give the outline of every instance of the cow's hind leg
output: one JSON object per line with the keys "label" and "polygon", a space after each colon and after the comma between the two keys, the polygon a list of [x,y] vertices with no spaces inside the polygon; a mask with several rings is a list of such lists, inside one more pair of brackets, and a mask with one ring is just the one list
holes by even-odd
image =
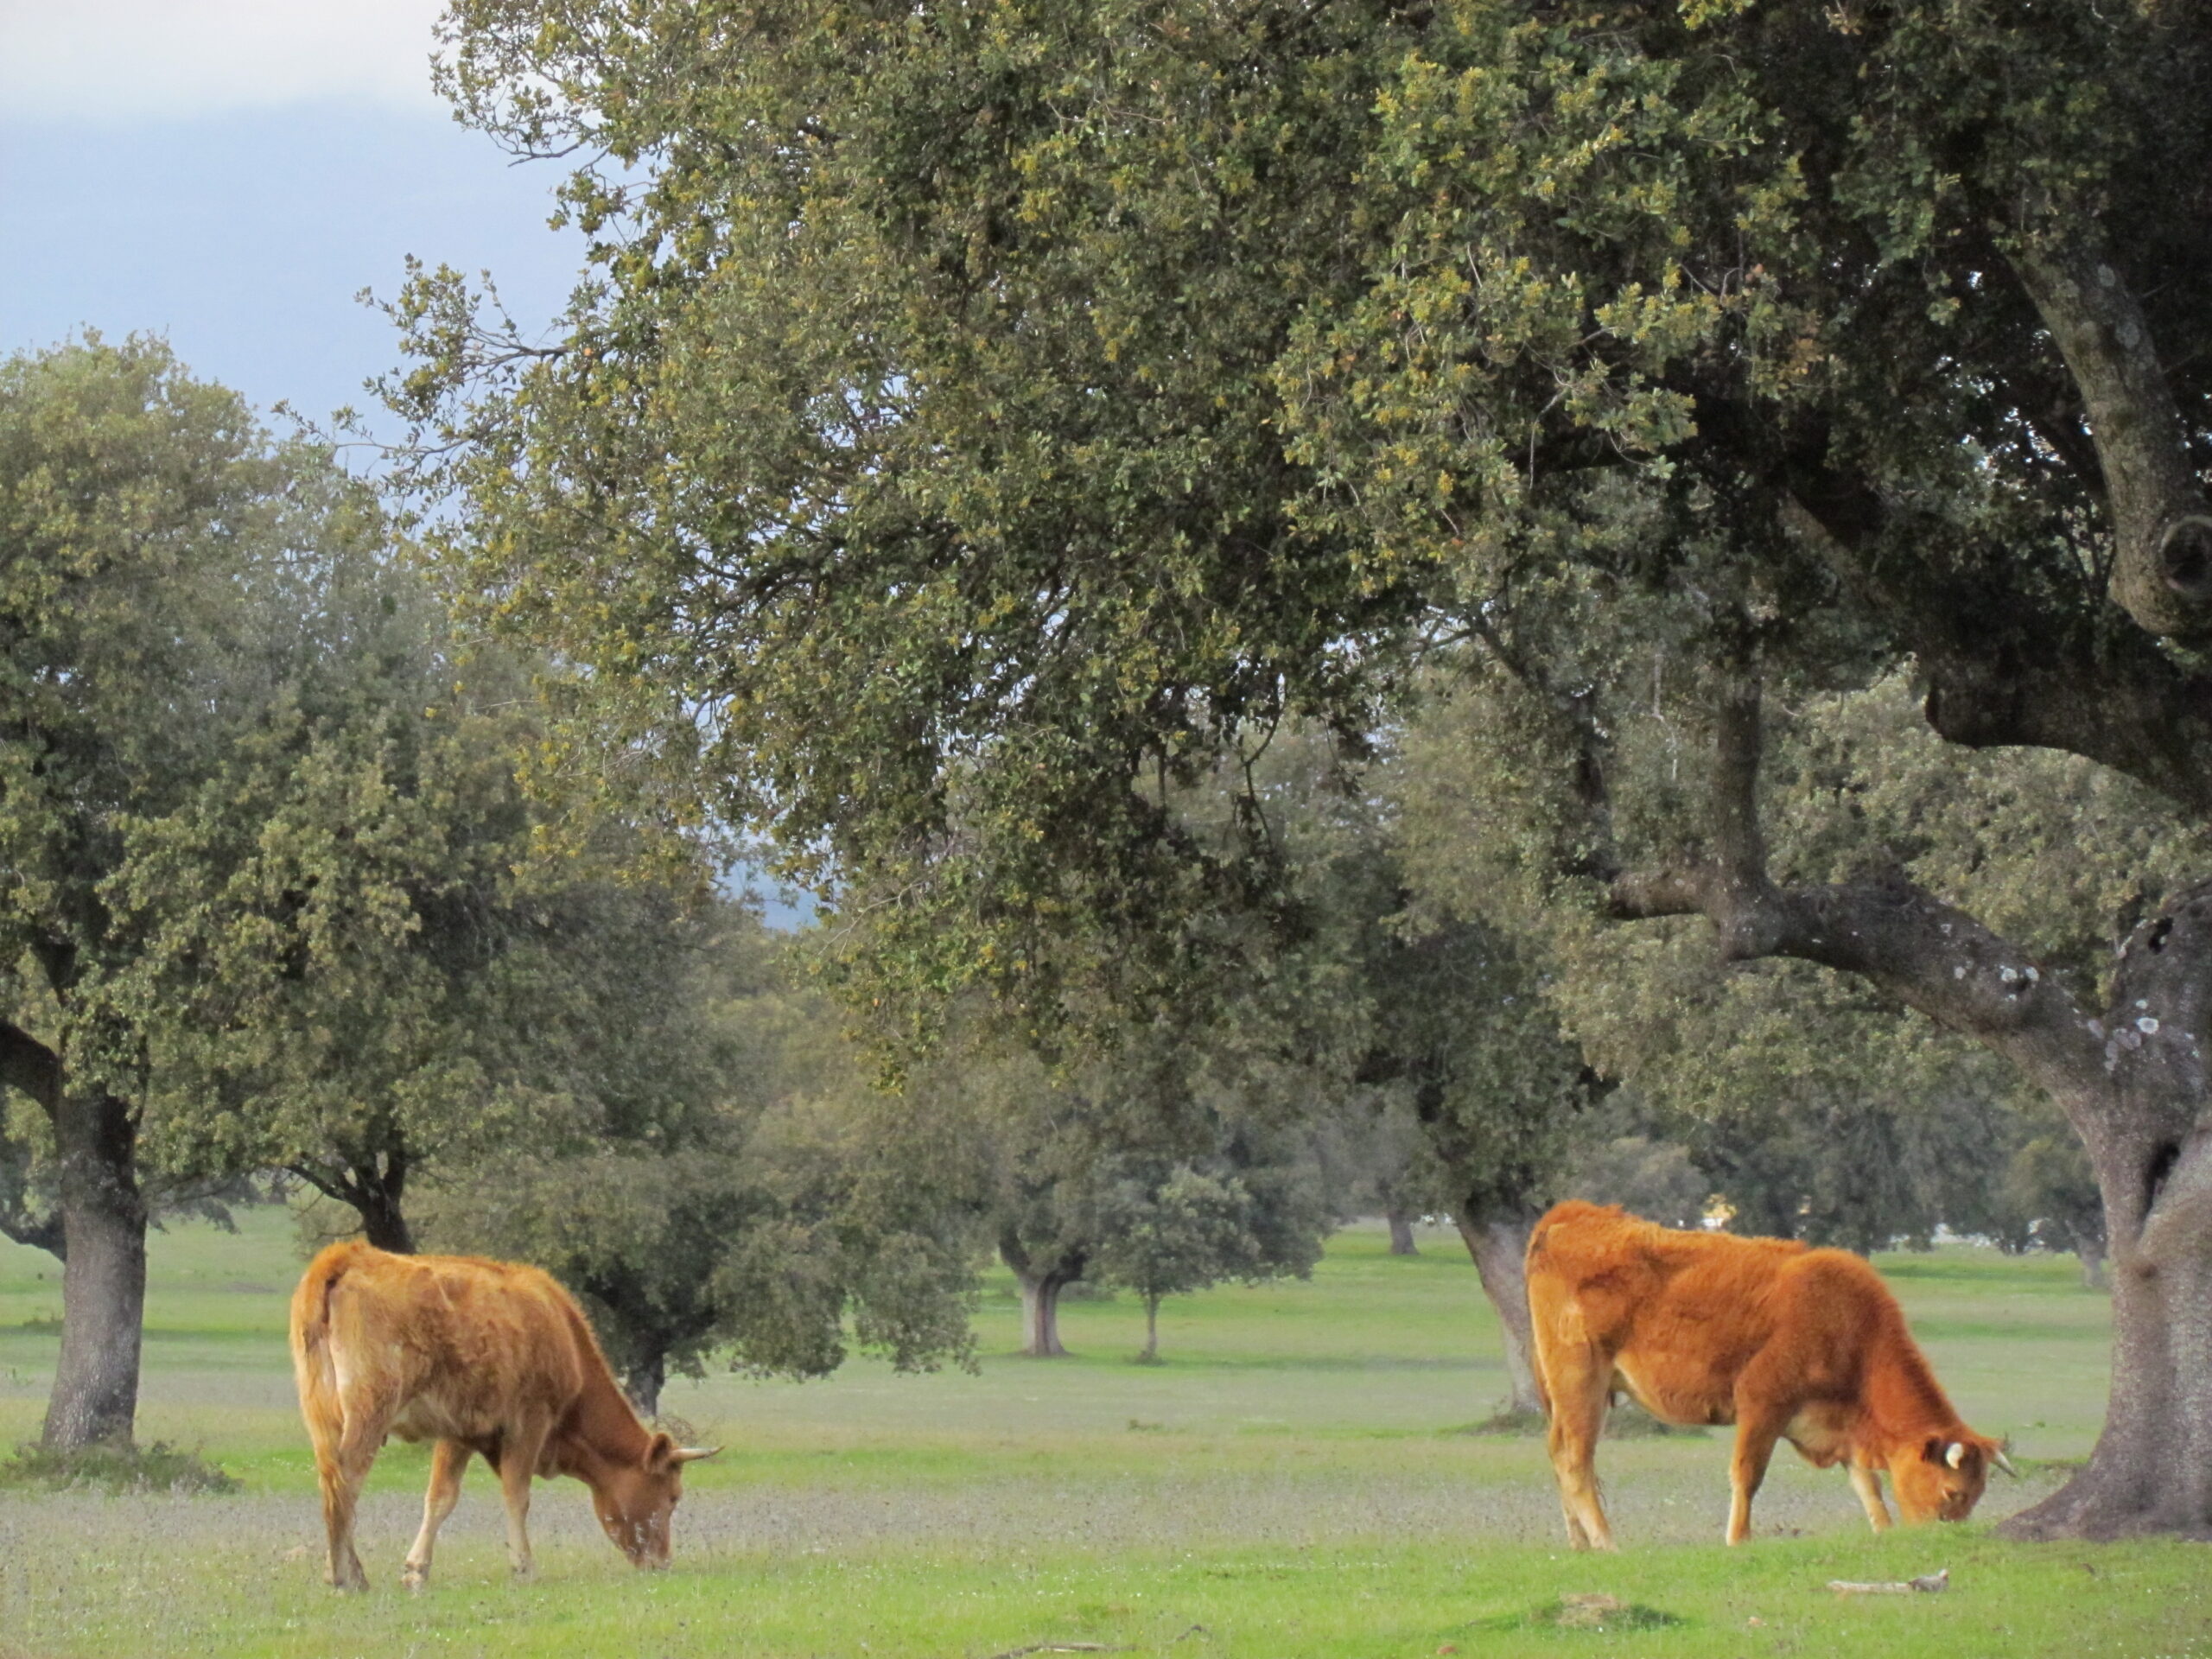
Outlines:
{"label": "cow's hind leg", "polygon": [[354,1522],[359,1491],[384,1440],[389,1415],[359,1401],[341,1402],[342,1427],[334,1434],[314,1434],[327,1542],[327,1581],[339,1590],[367,1590],[368,1580],[354,1545]]}
{"label": "cow's hind leg", "polygon": [[1610,1405],[1611,1362],[1586,1344],[1568,1350],[1549,1353],[1545,1381],[1551,1412],[1547,1440],[1571,1544],[1575,1549],[1611,1549],[1616,1547],[1600,1503],[1593,1461]]}
{"label": "cow's hind leg", "polygon": [[549,1429],[542,1425],[502,1437],[498,1467],[507,1518],[509,1550],[512,1571],[517,1578],[531,1578],[535,1568],[526,1528],[532,1479]]}
{"label": "cow's hind leg", "polygon": [[454,1440],[439,1440],[434,1450],[421,1529],[406,1556],[401,1581],[411,1591],[420,1591],[428,1581],[436,1534],[458,1502],[463,1472],[471,1452],[467,1445]]}

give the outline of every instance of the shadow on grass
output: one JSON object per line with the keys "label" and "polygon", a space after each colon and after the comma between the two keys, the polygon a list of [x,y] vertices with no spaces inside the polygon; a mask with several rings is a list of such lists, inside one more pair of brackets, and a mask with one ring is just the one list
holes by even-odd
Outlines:
{"label": "shadow on grass", "polygon": [[[1709,1430],[1700,1427],[1678,1427],[1658,1421],[1633,1402],[1624,1402],[1609,1413],[1604,1436],[1611,1440],[1667,1438],[1709,1438]],[[1541,1437],[1548,1426],[1545,1415],[1539,1411],[1507,1409],[1473,1424],[1446,1432],[1456,1434],[1507,1437]]]}

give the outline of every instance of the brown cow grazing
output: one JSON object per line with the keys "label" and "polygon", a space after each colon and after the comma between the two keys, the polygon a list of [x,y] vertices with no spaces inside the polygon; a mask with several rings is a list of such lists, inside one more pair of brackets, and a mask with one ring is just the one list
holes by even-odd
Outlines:
{"label": "brown cow grazing", "polygon": [[614,1379],[579,1307],[556,1281],[537,1268],[466,1257],[393,1255],[357,1242],[327,1247],[309,1265],[293,1298],[289,1331],[302,1408],[315,1455],[328,1542],[327,1582],[342,1590],[368,1587],[352,1537],[359,1490],[387,1435],[436,1441],[422,1527],[406,1557],[402,1582],[417,1590],[428,1580],[435,1533],[458,1502],[461,1478],[471,1453],[482,1456],[501,1478],[513,1572],[527,1576],[533,1566],[525,1526],[532,1476],[573,1475],[590,1486],[595,1511],[609,1538],[639,1567],[667,1566],[671,1512],[681,1494],[683,1465],[712,1452],[685,1448],[643,1427]]}
{"label": "brown cow grazing", "polygon": [[1821,1468],[1842,1463],[1875,1530],[1890,1526],[1878,1473],[1886,1468],[1904,1520],[1964,1519],[1981,1497],[1992,1463],[2012,1472],[1998,1444],[1961,1423],[1910,1334],[1897,1303],[1864,1259],[1790,1241],[1669,1230],[1630,1217],[1620,1209],[1574,1201],[1556,1205],[1534,1228],[1526,1262],[1536,1374],[1550,1418],[1548,1445],[1572,1543],[1578,1548],[1614,1548],[1592,1470],[1593,1453],[1615,1389],[1626,1391],[1659,1421],[1676,1425],[1737,1425],[1726,1541],[1732,1546],[1748,1537],[1750,1507],[1779,1438]]}

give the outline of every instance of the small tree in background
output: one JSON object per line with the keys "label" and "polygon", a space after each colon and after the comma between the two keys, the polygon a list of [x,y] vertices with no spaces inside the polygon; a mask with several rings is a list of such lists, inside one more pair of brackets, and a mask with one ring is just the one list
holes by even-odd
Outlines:
{"label": "small tree in background", "polygon": [[1230,1280],[1250,1281],[1281,1275],[1306,1276],[1320,1254],[1315,1230],[1305,1217],[1284,1213],[1286,1199],[1296,1204],[1300,1183],[1276,1179],[1273,1215],[1243,1176],[1224,1169],[1207,1173],[1184,1162],[1166,1167],[1155,1161],[1124,1160],[1101,1181],[1095,1204],[1099,1240],[1092,1256],[1094,1274],[1103,1282],[1126,1287],[1141,1297],[1146,1307],[1146,1339],[1138,1363],[1154,1363],[1158,1357],[1158,1310],[1161,1300]]}
{"label": "small tree in background", "polygon": [[1103,1180],[1096,1205],[1101,1241],[1093,1255],[1093,1274],[1101,1282],[1125,1287],[1137,1294],[1146,1309],[1146,1338],[1138,1362],[1154,1363],[1158,1357],[1157,1310],[1162,1299],[1252,1274],[1260,1267],[1259,1243],[1251,1229],[1253,1198],[1236,1177],[1204,1174],[1184,1163],[1166,1170],[1125,1166]]}

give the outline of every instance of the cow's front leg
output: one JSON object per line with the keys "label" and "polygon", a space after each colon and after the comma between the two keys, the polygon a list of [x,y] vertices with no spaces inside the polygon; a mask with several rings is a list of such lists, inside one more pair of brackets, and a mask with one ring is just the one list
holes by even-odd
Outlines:
{"label": "cow's front leg", "polygon": [[548,1433],[544,1426],[508,1434],[503,1438],[499,1469],[506,1514],[511,1567],[515,1577],[525,1579],[533,1575],[534,1563],[526,1529],[532,1478]]}
{"label": "cow's front leg", "polygon": [[441,1440],[435,1443],[424,1505],[423,1522],[404,1560],[402,1581],[410,1591],[420,1591],[428,1582],[436,1534],[458,1502],[462,1477],[471,1451],[459,1440]]}
{"label": "cow's front leg", "polygon": [[1863,1466],[1853,1461],[1848,1465],[1849,1478],[1853,1490],[1860,1500],[1873,1529],[1878,1533],[1890,1529],[1891,1519],[1882,1491],[1878,1472],[1874,1469]]}
{"label": "cow's front leg", "polygon": [[1739,1405],[1738,1427],[1732,1463],[1732,1499],[1726,1537],[1731,1547],[1745,1541],[1750,1535],[1751,1501],[1763,1482],[1784,1423],[1755,1414],[1744,1412]]}

